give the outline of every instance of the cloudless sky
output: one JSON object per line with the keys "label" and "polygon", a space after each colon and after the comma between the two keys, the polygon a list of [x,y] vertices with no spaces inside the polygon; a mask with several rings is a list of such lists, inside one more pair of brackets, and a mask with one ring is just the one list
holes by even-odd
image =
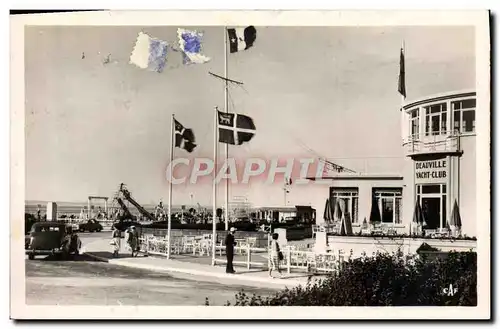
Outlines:
{"label": "cloudless sky", "polygon": [[[177,38],[177,27],[27,27],[25,40],[26,102],[26,200],[84,201],[88,195],[112,196],[121,182],[126,183],[136,199],[143,204],[167,200],[168,190],[165,169],[169,161],[170,119],[173,112],[180,122],[194,131],[199,145],[192,154],[175,148],[175,157],[213,157],[213,106],[224,107],[224,84],[209,75],[208,71],[224,75],[224,31],[222,27],[181,27],[204,32],[203,53],[212,59],[206,64],[183,66],[179,52],[169,52],[167,66],[163,73],[150,72],[128,63],[138,32],[143,31],[154,37],[173,43]],[[254,157],[270,158],[311,157],[311,151],[358,171],[399,173],[403,164],[399,107],[402,101],[397,89],[400,44],[405,40],[408,100],[438,93],[475,87],[475,50],[474,29],[470,27],[328,27],[257,27],[257,39],[252,49],[228,55],[229,78],[245,82],[243,87],[230,86],[229,111],[250,115],[254,120],[258,132],[251,142],[239,147],[230,147],[230,156],[239,158]],[[231,196],[245,196],[256,205],[283,205],[282,184],[265,187],[257,182],[246,186],[231,186]],[[206,183],[174,187],[174,204],[197,202],[208,206],[212,199],[212,186]],[[292,204],[308,204],[312,187],[293,187],[289,197]],[[222,204],[223,187],[219,191],[219,203]],[[109,53],[110,63],[103,64]]]}

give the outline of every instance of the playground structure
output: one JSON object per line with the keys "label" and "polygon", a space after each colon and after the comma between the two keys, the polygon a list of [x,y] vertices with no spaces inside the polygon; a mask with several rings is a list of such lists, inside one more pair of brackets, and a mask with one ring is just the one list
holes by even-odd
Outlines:
{"label": "playground structure", "polygon": [[[90,196],[88,197],[87,214],[88,214],[87,218],[90,219],[96,217],[98,220],[101,216],[105,218],[102,219],[104,219],[108,217],[108,208],[107,203],[109,198],[108,197],[96,196]],[[100,212],[95,216],[93,216],[93,208],[92,201],[95,200],[103,200],[104,202],[104,213]]]}
{"label": "playground structure", "polygon": [[121,182],[119,189],[114,198],[114,200],[118,203],[119,207],[122,211],[122,215],[114,219],[125,220],[130,220],[135,221],[138,219],[131,212],[125,203],[125,200],[132,205],[137,209],[144,219],[151,221],[157,221],[156,217],[139,204],[136,200],[132,198],[130,191],[127,189],[125,184]]}

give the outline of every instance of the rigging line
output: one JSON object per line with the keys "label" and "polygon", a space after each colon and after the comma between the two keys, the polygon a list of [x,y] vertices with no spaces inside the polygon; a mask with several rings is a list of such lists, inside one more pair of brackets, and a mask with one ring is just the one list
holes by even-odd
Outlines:
{"label": "rigging line", "polygon": [[230,93],[229,94],[229,89],[227,94],[231,104],[232,111],[234,112],[236,111],[236,107],[233,99]]}
{"label": "rigging line", "polygon": [[238,81],[227,78],[225,78],[219,75],[213,73],[209,71],[208,73],[213,76],[222,80],[233,83],[239,85],[243,85],[243,82]]}

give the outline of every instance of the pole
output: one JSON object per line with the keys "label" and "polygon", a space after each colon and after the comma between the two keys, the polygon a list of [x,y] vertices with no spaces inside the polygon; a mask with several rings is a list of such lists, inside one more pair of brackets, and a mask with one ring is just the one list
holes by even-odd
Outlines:
{"label": "pole", "polygon": [[170,257],[171,251],[171,219],[172,213],[171,215],[172,207],[172,177],[173,173],[172,172],[173,168],[172,167],[174,147],[175,121],[174,114],[172,114],[171,121],[171,131],[170,154],[170,160],[169,183],[169,193],[168,198],[169,196],[168,209],[168,225],[167,234],[168,242],[167,255],[167,259],[171,258]]}
{"label": "pole", "polygon": [[287,190],[286,183],[283,189],[284,191],[284,205],[286,208],[287,204]]}
{"label": "pole", "polygon": [[[417,196],[416,197],[415,174],[415,165],[412,159],[412,187],[413,199],[412,201],[414,206],[416,204]],[[408,121],[404,111],[405,95],[401,95],[401,111],[402,125],[408,127]],[[404,39],[403,38],[401,47],[404,57],[405,62],[406,60],[406,52]],[[411,131],[409,131],[409,134],[412,135],[409,142],[412,143],[412,147],[413,149],[414,137]],[[404,80],[405,86],[406,91],[406,62],[405,65],[405,82]],[[412,222],[410,222],[410,237],[412,233]],[[403,136],[404,139],[408,138],[408,133],[407,136]],[[412,242],[410,238],[409,248],[411,248],[410,243]],[[404,129],[402,130],[405,132],[408,130]],[[419,114],[419,121],[420,119],[420,112]],[[419,125],[419,129],[420,131],[420,123]],[[417,132],[419,135],[419,131]]]}
{"label": "pole", "polygon": [[213,228],[212,235],[212,266],[216,266],[215,258],[216,254],[216,250],[217,234],[216,230],[217,218],[217,207],[216,199],[217,193],[216,181],[217,171],[217,153],[218,155],[217,146],[218,142],[217,138],[218,132],[218,109],[219,108],[215,107],[214,112],[214,159],[213,182],[213,194],[212,198],[213,202],[213,221],[212,230]]}
{"label": "pole", "polygon": [[[227,47],[227,27],[224,27],[224,67],[225,89],[225,102],[224,104],[225,108],[225,112],[228,113],[228,63],[227,52],[228,54]],[[228,231],[229,229],[229,181],[230,180],[226,179],[225,192],[225,230]],[[229,144],[225,143],[225,157],[226,165],[228,161]]]}

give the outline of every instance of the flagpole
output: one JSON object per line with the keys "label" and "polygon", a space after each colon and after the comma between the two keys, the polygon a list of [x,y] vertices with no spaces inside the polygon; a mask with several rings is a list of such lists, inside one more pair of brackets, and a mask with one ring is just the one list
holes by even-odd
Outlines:
{"label": "flagpole", "polygon": [[212,266],[216,265],[215,259],[216,253],[217,233],[216,229],[217,219],[217,207],[216,199],[217,193],[216,179],[217,173],[217,157],[218,153],[217,146],[218,142],[217,138],[218,134],[218,110],[217,105],[214,109],[214,158],[213,181],[213,194],[212,198],[213,202],[213,207],[212,244]]}
{"label": "flagpole", "polygon": [[[225,104],[224,102],[225,109],[225,113],[228,113],[228,59],[227,52],[228,54],[227,47],[227,25],[224,28],[224,62],[225,94]],[[226,177],[225,192],[225,231],[229,230],[229,210],[228,206],[229,202],[229,181]],[[225,160],[226,166],[228,162],[229,144],[225,142]]]}
{"label": "flagpole", "polygon": [[[408,128],[408,122],[406,119],[406,117],[404,109],[404,105],[406,97],[406,96],[402,94],[401,95],[401,112],[402,124],[407,126]],[[416,192],[415,181],[415,177],[414,162],[412,161],[413,170],[412,171],[412,180],[413,200],[413,204],[415,204],[417,199]],[[404,61],[406,62],[406,54],[405,43],[404,38],[402,41],[401,50],[403,54]],[[404,64],[404,79],[405,81],[403,81],[405,88],[405,93],[406,95],[406,63],[402,63]],[[408,134],[406,129],[403,129],[407,136],[404,136],[404,138],[408,138],[408,135],[411,135],[412,140],[409,142],[413,143],[413,138],[412,133],[410,130]],[[410,238],[412,234],[413,219],[410,223]],[[409,241],[411,242],[411,238]],[[419,117],[420,119],[420,114]]]}
{"label": "flagpole", "polygon": [[172,219],[171,221],[172,203],[172,178],[173,174],[172,171],[173,155],[174,149],[175,121],[174,114],[172,114],[171,121],[171,132],[170,155],[170,159],[169,182],[169,191],[168,214],[168,223],[167,236],[168,240],[167,259],[170,259],[171,249],[171,225]]}

